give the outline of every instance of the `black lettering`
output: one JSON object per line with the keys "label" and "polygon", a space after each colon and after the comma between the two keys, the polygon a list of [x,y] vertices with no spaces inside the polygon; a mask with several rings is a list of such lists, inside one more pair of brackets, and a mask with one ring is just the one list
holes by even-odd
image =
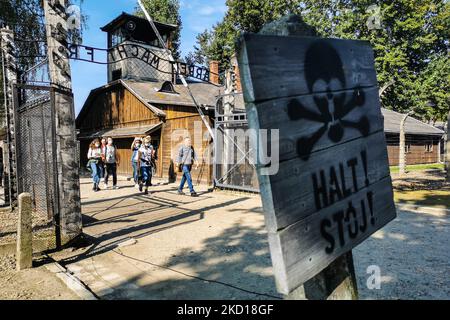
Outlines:
{"label": "black lettering", "polygon": [[108,53],[110,62],[116,62],[116,58],[114,54],[114,49],[112,50],[108,50]]}
{"label": "black lettering", "polygon": [[336,195],[338,200],[342,200],[342,194],[338,179],[334,168],[333,165],[330,169],[330,180],[329,199],[329,205],[332,205],[335,201],[335,195]]}
{"label": "black lettering", "polygon": [[[349,223],[348,226],[348,232],[351,239],[355,239],[358,234],[358,224],[356,212],[355,208],[353,206],[351,201],[350,201],[346,212],[345,221]],[[352,224],[350,220],[350,217],[352,214],[354,223],[354,229],[352,228]]]}
{"label": "black lettering", "polygon": [[203,81],[208,82],[210,81],[210,74],[209,70],[205,69],[205,72],[203,77]]}
{"label": "black lettering", "polygon": [[155,54],[150,62],[150,65],[156,69],[159,70],[159,66],[160,58],[157,56]]}
{"label": "black lettering", "polygon": [[361,153],[362,162],[365,174],[365,184],[367,188],[369,186],[368,171],[367,158],[367,154],[366,150],[362,150]]}
{"label": "black lettering", "polygon": [[131,51],[131,55],[134,57],[138,57],[139,53],[139,47],[136,45],[131,45],[131,47],[136,51]]}
{"label": "black lettering", "polygon": [[141,60],[147,63],[149,62],[150,56],[150,51],[146,49],[145,51],[144,49],[144,52],[141,58]]}
{"label": "black lettering", "polygon": [[354,188],[354,191],[356,194],[359,190],[357,181],[356,166],[358,163],[358,162],[357,158],[353,158],[349,160],[348,159],[347,164],[350,168],[351,166],[352,171],[352,175]]}
{"label": "black lettering", "polygon": [[363,200],[361,200],[361,206],[363,221],[363,223],[364,224],[360,225],[360,230],[361,232],[365,232],[367,228],[367,216],[366,212],[365,201]]}
{"label": "black lettering", "polygon": [[[121,45],[117,47],[117,50],[119,54],[121,59],[122,59],[128,58],[128,54],[124,45]],[[125,58],[124,57],[125,55]]]}
{"label": "black lettering", "polygon": [[329,233],[327,232],[326,228],[330,228],[331,226],[331,221],[327,219],[323,219],[321,223],[321,234],[324,239],[328,242],[329,242],[329,245],[325,248],[325,252],[328,254],[330,254],[334,251],[335,243],[334,237]]}
{"label": "black lettering", "polygon": [[94,48],[90,47],[85,47],[86,53],[87,55],[91,57],[90,61],[93,62],[94,62]]}
{"label": "black lettering", "polygon": [[180,74],[182,74],[184,76],[188,75],[187,74],[187,64],[185,63],[180,63],[179,66]]}
{"label": "black lettering", "polygon": [[367,194],[368,206],[369,206],[370,216],[371,216],[370,221],[372,225],[375,225],[376,220],[375,219],[373,209],[373,194],[370,190]]}
{"label": "black lettering", "polygon": [[344,198],[346,198],[350,196],[351,194],[351,189],[346,187],[345,174],[344,170],[344,166],[341,162],[339,165],[341,181],[342,181],[342,190]]}
{"label": "black lettering", "polygon": [[189,71],[189,75],[190,77],[194,77],[195,67],[194,65],[191,65],[188,67]]}
{"label": "black lettering", "polygon": [[[327,192],[325,174],[323,170],[320,171],[320,177],[321,183],[320,187],[316,175],[314,172],[312,176],[313,182],[314,192],[316,208],[318,210],[328,206],[328,196]],[[323,206],[322,206],[322,202],[323,200]],[[321,198],[322,196],[322,201],[321,202]]]}
{"label": "black lettering", "polygon": [[79,47],[77,45],[73,44],[71,45],[69,45],[69,58],[72,59],[78,59],[79,57]]}
{"label": "black lettering", "polygon": [[340,210],[333,215],[333,219],[338,225],[338,227],[339,241],[342,248],[345,244],[344,229],[343,223],[344,217],[344,211],[342,210]]}
{"label": "black lettering", "polygon": [[202,68],[197,68],[196,76],[195,76],[196,78],[201,80],[202,78],[202,70],[203,72]]}

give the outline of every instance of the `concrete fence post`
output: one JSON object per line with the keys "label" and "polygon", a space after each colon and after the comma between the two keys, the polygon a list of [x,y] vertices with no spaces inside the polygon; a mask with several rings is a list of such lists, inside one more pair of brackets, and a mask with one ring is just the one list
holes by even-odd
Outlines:
{"label": "concrete fence post", "polygon": [[17,234],[16,266],[16,268],[18,271],[32,267],[32,255],[33,251],[32,244],[32,204],[31,195],[28,193],[21,193],[18,198],[18,204],[19,216]]}

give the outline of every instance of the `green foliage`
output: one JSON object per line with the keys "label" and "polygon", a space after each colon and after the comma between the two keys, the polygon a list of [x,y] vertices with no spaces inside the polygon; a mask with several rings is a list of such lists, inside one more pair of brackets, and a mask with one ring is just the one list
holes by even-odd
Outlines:
{"label": "green foliage", "polygon": [[[196,48],[192,55],[199,61],[219,60],[222,70],[228,66],[229,60],[235,50],[235,41],[241,32],[258,32],[263,25],[289,13],[295,13],[301,15],[304,21],[316,28],[319,34],[324,37],[366,40],[370,42],[374,50],[376,70],[380,87],[394,79],[395,84],[388,88],[382,98],[382,106],[402,112],[415,109],[417,115],[427,120],[445,120],[449,107],[449,84],[448,47],[450,24],[450,3],[445,0],[305,0],[227,0],[228,11],[223,20],[212,28],[198,35]],[[380,18],[378,26],[376,17]]]}
{"label": "green foliage", "polygon": [[[158,22],[177,25],[178,27],[177,31],[173,34],[172,43],[172,51],[175,59],[179,59],[181,55],[180,52],[182,23],[180,13],[179,15],[180,5],[179,0],[142,0],[142,2],[152,19]],[[144,16],[144,14],[139,6],[137,5],[135,14],[139,16]]]}

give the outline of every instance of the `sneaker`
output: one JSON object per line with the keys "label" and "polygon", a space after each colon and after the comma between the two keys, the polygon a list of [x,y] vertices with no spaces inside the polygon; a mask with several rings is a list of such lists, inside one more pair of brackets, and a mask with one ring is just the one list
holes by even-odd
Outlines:
{"label": "sneaker", "polygon": [[112,188],[116,190],[120,188],[117,186],[113,186],[114,187]]}
{"label": "sneaker", "polygon": [[192,192],[191,195],[193,197],[198,197],[198,194],[196,192]]}
{"label": "sneaker", "polygon": [[104,183],[103,185],[104,189],[108,189],[108,184]]}
{"label": "sneaker", "polygon": [[92,190],[95,191],[96,191],[96,187],[97,189],[96,184],[93,184],[93,186]]}
{"label": "sneaker", "polygon": [[141,182],[139,185],[139,191],[142,192],[143,190],[143,185]]}
{"label": "sneaker", "polygon": [[177,193],[179,195],[185,195],[185,193],[180,190],[178,190]]}
{"label": "sneaker", "polygon": [[149,193],[148,188],[145,188],[144,193],[146,195],[150,194]]}
{"label": "sneaker", "polygon": [[138,189],[139,188],[139,184],[135,184],[135,188]]}
{"label": "sneaker", "polygon": [[98,185],[97,183],[95,190],[93,191],[97,192],[101,190]]}

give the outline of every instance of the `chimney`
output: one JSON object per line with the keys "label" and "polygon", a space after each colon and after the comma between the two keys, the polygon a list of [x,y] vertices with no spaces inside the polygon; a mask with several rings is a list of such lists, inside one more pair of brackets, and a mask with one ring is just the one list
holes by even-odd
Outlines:
{"label": "chimney", "polygon": [[238,65],[236,64],[234,67],[235,85],[235,89],[238,93],[242,92],[242,88],[240,76],[239,69]]}
{"label": "chimney", "polygon": [[242,89],[240,76],[237,58],[235,54],[231,57],[231,67],[233,72],[232,75],[233,90],[238,93],[242,92]]}
{"label": "chimney", "polygon": [[211,60],[209,64],[210,74],[210,82],[214,84],[219,85],[220,84],[219,79],[219,62],[214,60],[212,62]]}

